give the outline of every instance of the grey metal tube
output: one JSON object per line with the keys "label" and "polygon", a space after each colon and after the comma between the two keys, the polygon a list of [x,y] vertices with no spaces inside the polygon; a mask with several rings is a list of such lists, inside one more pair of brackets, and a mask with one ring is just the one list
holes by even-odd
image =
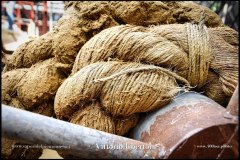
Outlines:
{"label": "grey metal tube", "polygon": [[41,145],[57,146],[61,146],[61,149],[57,148],[54,149],[76,156],[74,157],[89,158],[156,158],[164,158],[167,153],[165,149],[161,145],[155,146],[131,139],[115,135],[81,126],[73,124],[49,117],[7,106],[2,104],[2,134],[8,138],[40,146]]}

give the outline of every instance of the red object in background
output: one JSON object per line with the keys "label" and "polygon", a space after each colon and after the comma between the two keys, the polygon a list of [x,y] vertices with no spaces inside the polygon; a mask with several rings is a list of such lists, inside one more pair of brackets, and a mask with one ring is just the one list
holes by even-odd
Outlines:
{"label": "red object in background", "polygon": [[47,15],[47,3],[48,2],[44,1],[42,3],[44,9],[43,12],[42,27],[42,33],[44,34],[48,31],[48,27],[47,22],[48,24]]}
{"label": "red object in background", "polygon": [[[23,19],[22,14],[22,12],[26,15],[27,19],[31,19],[32,21],[36,23],[36,27],[40,28],[39,29],[39,34],[41,35],[46,33],[47,31],[48,33],[48,20],[47,15],[48,17],[47,11],[48,13],[47,1],[37,2],[38,4],[38,6],[43,6],[43,11],[39,11],[42,12],[42,20],[39,20],[43,22],[41,23],[39,23],[39,21],[38,17],[35,17],[36,14],[35,13],[34,6],[36,2],[32,1],[16,1],[16,5],[15,8],[14,13],[16,17],[15,18],[15,24],[22,30],[24,30],[24,26],[28,27],[28,24],[30,23],[26,23]],[[30,10],[26,9],[24,9],[23,5],[28,5],[32,8]],[[7,1],[2,1],[1,3],[4,10],[4,4],[8,2]],[[21,7],[16,7],[18,5]],[[38,7],[35,8],[38,9]]]}
{"label": "red object in background", "polygon": [[[33,22],[35,18],[34,15],[34,2],[28,1],[17,1],[16,4],[19,4],[23,9],[23,5],[29,5],[31,6],[31,10],[30,10],[26,12],[23,13],[27,14],[27,16],[28,18],[33,20]],[[23,24],[21,21],[21,9],[19,8],[15,9],[17,10],[16,17],[16,22],[18,26],[21,30],[22,27],[22,23]]]}

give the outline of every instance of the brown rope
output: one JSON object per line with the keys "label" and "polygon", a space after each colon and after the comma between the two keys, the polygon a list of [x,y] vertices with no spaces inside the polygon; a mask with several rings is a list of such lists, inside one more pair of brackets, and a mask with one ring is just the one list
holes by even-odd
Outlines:
{"label": "brown rope", "polygon": [[185,83],[186,85],[190,87],[190,85],[188,81],[182,77],[171,71],[167,69],[161,67],[153,66],[148,66],[146,67],[132,68],[116,73],[111,75],[107,77],[96,79],[91,82],[97,83],[100,82],[104,82],[110,80],[114,78],[122,75],[125,74],[133,73],[143,71],[155,70],[158,71],[165,73],[173,77],[174,78],[175,78],[181,82]]}
{"label": "brown rope", "polygon": [[193,86],[197,86],[197,88],[200,88],[205,85],[205,84],[207,80],[208,72],[212,55],[209,38],[208,30],[206,26],[204,24],[205,12],[203,12],[201,16],[199,24],[192,24],[188,23],[187,26],[188,45],[189,49],[189,63],[188,80]]}

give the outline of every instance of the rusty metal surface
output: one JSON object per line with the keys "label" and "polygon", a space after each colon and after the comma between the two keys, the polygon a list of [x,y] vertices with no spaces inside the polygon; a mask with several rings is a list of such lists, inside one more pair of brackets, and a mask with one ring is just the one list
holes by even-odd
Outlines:
{"label": "rusty metal surface", "polygon": [[127,138],[119,136],[77,125],[52,118],[30,112],[7,106],[2,104],[2,134],[8,138],[35,145],[42,146],[40,145],[49,146],[61,146],[61,148],[54,148],[54,149],[75,157],[86,158],[143,158],[147,159],[152,158],[163,158],[166,152],[164,146],[156,146]]}
{"label": "rusty metal surface", "polygon": [[215,126],[205,129],[204,130],[193,135],[187,139],[186,139],[175,148],[168,158],[179,158],[200,159],[198,158],[204,159],[208,158],[209,159],[231,159],[235,158],[236,160],[239,156],[238,147],[238,128],[233,124],[229,124],[227,125],[221,125]]}
{"label": "rusty metal surface", "polygon": [[[231,125],[238,126],[236,121],[233,117],[226,116],[226,109],[221,106],[212,100],[204,96],[197,93],[191,92],[183,93],[180,95],[170,103],[159,110],[147,115],[140,121],[130,134],[131,138],[147,143],[155,144],[156,145],[160,144],[164,146],[168,150],[170,154],[176,150],[179,145],[187,140],[193,136],[203,131],[208,128],[215,126],[227,125]],[[203,139],[199,140],[199,142],[204,141],[209,142],[212,136],[218,136],[213,140],[217,141],[217,138],[221,138],[220,133],[218,137],[219,130],[215,130],[214,134],[210,134],[209,133],[210,137],[202,136]],[[193,154],[188,147],[183,147],[184,153],[190,156],[186,157],[181,158],[191,158],[191,154]],[[210,130],[206,130],[206,132],[210,132]],[[229,136],[229,134],[226,135]],[[194,146],[191,147],[194,148]]]}
{"label": "rusty metal surface", "polygon": [[238,116],[239,112],[239,97],[238,99],[239,95],[239,90],[238,86],[237,86],[231,98],[227,107],[227,111],[231,114],[235,116]]}

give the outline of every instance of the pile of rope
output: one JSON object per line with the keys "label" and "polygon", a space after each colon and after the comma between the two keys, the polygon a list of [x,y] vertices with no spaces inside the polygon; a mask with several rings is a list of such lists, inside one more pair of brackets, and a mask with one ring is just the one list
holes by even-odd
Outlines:
{"label": "pile of rope", "polygon": [[[225,106],[238,83],[238,33],[232,29],[223,25],[220,18],[213,12],[208,9],[191,2],[135,2],[66,2],[64,15],[58,22],[53,31],[37,38],[32,39],[18,47],[5,67],[2,76],[3,83],[2,92],[2,103],[16,107],[65,120],[77,124],[119,135],[123,135],[136,125],[140,113],[153,111],[166,105],[181,91],[187,91],[191,90],[202,93],[219,103]],[[11,157],[13,151],[8,148],[4,152],[9,151],[4,157]],[[200,18],[202,10],[206,11]],[[13,141],[5,145],[10,146]]]}
{"label": "pile of rope", "polygon": [[[160,108],[171,101],[178,92],[192,87],[197,91],[201,91],[208,96],[223,105],[232,94],[238,81],[238,43],[236,38],[229,41],[229,35],[233,35],[234,31],[225,27],[213,28],[207,28],[204,24],[204,15],[198,24],[176,24],[146,27],[130,25],[122,25],[103,30],[98,34],[90,39],[81,49],[78,54],[74,63],[71,75],[58,89],[55,99],[54,109],[58,118],[68,120],[74,123],[94,128],[108,132],[118,134],[115,130],[120,130],[114,122],[117,118],[122,120],[131,119],[130,117],[142,112],[148,112]],[[126,132],[137,123],[134,122],[124,125]],[[109,123],[104,123],[98,120],[103,120],[102,115],[107,119]],[[94,114],[97,109],[99,114]]]}

